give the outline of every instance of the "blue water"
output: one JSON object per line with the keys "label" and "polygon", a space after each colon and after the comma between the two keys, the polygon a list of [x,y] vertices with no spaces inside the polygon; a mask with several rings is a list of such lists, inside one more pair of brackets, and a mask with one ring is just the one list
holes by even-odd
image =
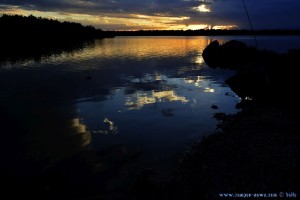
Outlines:
{"label": "blue water", "polygon": [[[8,174],[14,174],[24,175],[37,174],[54,166],[59,162],[83,150],[99,152],[103,155],[102,168],[107,169],[120,160],[127,160],[126,164],[120,164],[119,168],[126,172],[140,168],[149,167],[162,173],[173,170],[177,161],[188,148],[190,143],[199,141],[202,137],[215,132],[217,121],[213,117],[215,112],[234,113],[238,111],[235,106],[240,99],[223,82],[235,72],[226,70],[210,69],[205,63],[201,55],[205,47],[214,39],[218,39],[223,42],[236,38],[232,37],[117,37],[100,40],[96,40],[85,45],[81,48],[42,57],[34,60],[30,58],[12,62],[2,62],[0,69],[0,119],[2,124],[1,155],[3,159],[1,170]],[[299,39],[290,40],[285,38],[279,41],[277,37],[259,38],[259,44],[264,44],[267,48],[275,46],[281,51],[299,43]],[[253,38],[244,36],[237,39],[251,43]],[[219,109],[212,109],[211,105],[217,105]]]}

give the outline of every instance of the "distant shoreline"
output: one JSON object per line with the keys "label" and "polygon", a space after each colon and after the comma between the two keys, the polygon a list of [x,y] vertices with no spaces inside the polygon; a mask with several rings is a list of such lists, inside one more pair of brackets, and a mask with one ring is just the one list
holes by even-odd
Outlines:
{"label": "distant shoreline", "polygon": [[295,36],[299,35],[300,37],[300,30],[259,30],[255,31],[247,30],[140,30],[138,31],[105,31],[109,35],[111,34],[117,36],[236,36],[247,35],[268,36]]}

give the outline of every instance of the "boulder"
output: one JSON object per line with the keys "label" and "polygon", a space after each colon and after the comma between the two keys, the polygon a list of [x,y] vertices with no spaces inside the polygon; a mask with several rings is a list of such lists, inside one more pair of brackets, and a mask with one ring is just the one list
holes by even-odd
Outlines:
{"label": "boulder", "polygon": [[251,47],[249,47],[244,43],[236,40],[232,40],[227,42],[222,45],[221,46],[217,40],[215,40],[207,46],[204,50],[202,55],[207,65],[213,68],[220,67],[220,68],[239,69],[248,62],[249,62],[255,53],[255,49]]}
{"label": "boulder", "polygon": [[218,41],[216,40],[215,40],[209,44],[204,50],[202,55],[204,60],[207,64],[209,66],[213,68],[214,68],[218,67],[220,63],[219,62],[219,58],[218,60],[219,54],[219,48],[220,46]]}

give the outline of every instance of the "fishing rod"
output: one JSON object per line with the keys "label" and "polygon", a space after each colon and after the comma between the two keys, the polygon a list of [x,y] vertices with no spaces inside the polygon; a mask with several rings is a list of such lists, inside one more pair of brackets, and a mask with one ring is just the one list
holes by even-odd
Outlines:
{"label": "fishing rod", "polygon": [[251,30],[252,33],[255,41],[256,48],[259,49],[258,43],[256,38],[254,30],[252,24],[248,11],[247,7],[244,0],[242,0],[245,10],[247,15]]}

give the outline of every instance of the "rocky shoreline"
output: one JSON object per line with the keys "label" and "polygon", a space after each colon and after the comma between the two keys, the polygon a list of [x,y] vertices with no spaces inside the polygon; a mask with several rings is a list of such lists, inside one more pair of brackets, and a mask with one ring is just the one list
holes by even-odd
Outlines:
{"label": "rocky shoreline", "polygon": [[218,131],[194,145],[181,161],[176,176],[177,183],[183,187],[181,196],[185,199],[220,199],[220,193],[263,193],[286,197],[290,194],[300,195],[300,176],[298,172],[300,164],[300,122],[297,92],[297,75],[296,70],[299,65],[299,50],[292,50],[285,54],[279,54],[272,52],[255,50],[238,41],[231,41],[221,45],[215,40],[205,50],[203,56],[207,63],[212,67],[231,68],[236,69],[238,73],[225,82],[243,99],[238,105],[242,111],[234,115],[216,114],[215,117],[219,120]]}
{"label": "rocky shoreline", "polygon": [[265,105],[251,102],[241,113],[221,117],[218,132],[207,137],[197,144],[193,146],[192,150],[182,159],[179,169],[179,181],[184,188],[186,199],[220,199],[219,193],[262,193],[299,192],[300,188],[299,179],[300,177],[298,172],[300,164],[300,134],[299,118],[294,117],[284,108]]}

